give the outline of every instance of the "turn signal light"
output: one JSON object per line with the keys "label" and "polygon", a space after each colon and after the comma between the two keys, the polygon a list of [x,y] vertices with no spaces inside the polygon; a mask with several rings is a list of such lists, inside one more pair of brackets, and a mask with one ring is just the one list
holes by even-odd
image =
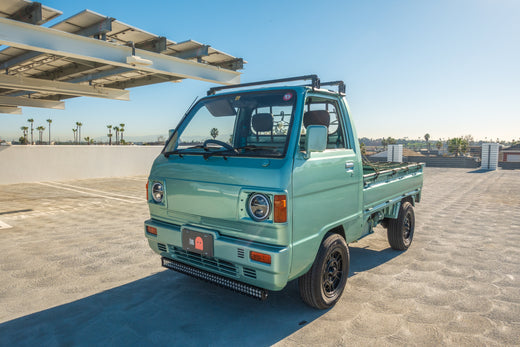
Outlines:
{"label": "turn signal light", "polygon": [[147,226],[146,229],[147,232],[154,235],[157,235],[157,228],[149,226]]}
{"label": "turn signal light", "polygon": [[250,255],[251,260],[252,260],[268,264],[271,264],[271,256],[268,254],[261,253],[252,251],[251,250]]}
{"label": "turn signal light", "polygon": [[287,202],[286,195],[275,195],[274,198],[274,222],[278,223],[282,223],[287,222]]}

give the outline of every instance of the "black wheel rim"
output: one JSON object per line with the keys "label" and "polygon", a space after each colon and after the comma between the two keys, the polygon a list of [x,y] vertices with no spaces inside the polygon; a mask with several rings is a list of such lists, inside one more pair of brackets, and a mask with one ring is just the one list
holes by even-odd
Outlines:
{"label": "black wheel rim", "polygon": [[414,226],[413,225],[413,221],[410,213],[407,213],[403,221],[403,238],[406,244],[410,242],[413,235]]}
{"label": "black wheel rim", "polygon": [[337,293],[338,288],[340,288],[343,275],[343,268],[344,260],[340,250],[332,251],[326,261],[324,270],[323,274],[322,283],[324,294],[328,297],[334,297]]}

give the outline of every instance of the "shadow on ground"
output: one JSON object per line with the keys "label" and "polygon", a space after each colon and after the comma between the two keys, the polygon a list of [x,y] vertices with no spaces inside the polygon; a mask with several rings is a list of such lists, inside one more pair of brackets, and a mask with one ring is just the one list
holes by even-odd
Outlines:
{"label": "shadow on ground", "polygon": [[494,172],[494,170],[482,169],[477,169],[475,170],[469,171],[466,173],[485,173]]}
{"label": "shadow on ground", "polygon": [[[271,345],[285,338],[327,312],[313,309],[305,305],[299,298],[297,281],[292,281],[282,292],[271,292],[268,299],[262,302],[168,270],[164,270],[154,275],[69,303],[0,324],[0,341],[2,345],[99,345],[103,344],[132,345],[147,345],[151,344],[170,345]],[[382,264],[402,253],[389,250],[377,251],[351,247],[351,276]],[[26,298],[33,301],[37,298]]]}
{"label": "shadow on ground", "polygon": [[390,248],[390,247],[383,250],[378,251],[367,248],[361,248],[349,246],[350,260],[350,277],[362,272],[367,271],[381,265],[402,254],[404,252],[397,251]]}

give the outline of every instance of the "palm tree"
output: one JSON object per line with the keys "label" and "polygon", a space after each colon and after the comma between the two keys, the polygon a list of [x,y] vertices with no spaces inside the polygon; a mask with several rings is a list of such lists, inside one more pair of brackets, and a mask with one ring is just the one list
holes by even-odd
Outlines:
{"label": "palm tree", "polygon": [[213,138],[214,139],[218,136],[219,132],[217,128],[213,128],[210,130],[210,134]]}
{"label": "palm tree", "polygon": [[77,142],[79,144],[81,144],[81,131],[82,123],[80,122],[76,122],[77,129],[78,133]]}
{"label": "palm tree", "polygon": [[113,126],[114,131],[115,129],[116,135],[116,144],[120,143],[119,142],[119,130],[120,130],[118,126]]}
{"label": "palm tree", "polygon": [[120,129],[119,130],[121,134],[121,139],[120,139],[122,144],[124,143],[123,136],[124,129],[125,125],[126,124],[122,123],[118,125],[120,126]]}
{"label": "palm tree", "polygon": [[109,129],[109,134],[107,134],[107,135],[109,139],[109,145],[113,144],[112,143],[112,135],[111,131],[112,129],[112,125],[107,125],[108,131]]}
{"label": "palm tree", "polygon": [[94,142],[94,140],[92,139],[88,136],[83,139],[86,141],[87,145],[93,144]]}
{"label": "palm tree", "polygon": [[52,119],[48,118],[50,119],[45,120],[49,123],[48,131],[49,129],[49,139],[48,143],[50,146],[51,142],[51,127]]}
{"label": "palm tree", "polygon": [[77,128],[72,128],[74,138],[73,140],[73,144],[76,144],[77,138]]}
{"label": "palm tree", "polygon": [[34,142],[33,141],[33,127],[34,119],[31,118],[27,120],[30,124],[31,128],[31,144],[30,142],[31,146]]}
{"label": "palm tree", "polygon": [[427,132],[424,136],[424,138],[427,144],[428,152],[430,151],[430,142],[429,144],[430,134],[428,133]]}
{"label": "palm tree", "polygon": [[41,126],[39,126],[35,129],[39,131],[39,144],[42,144],[42,138],[43,132],[45,129],[45,127]]}
{"label": "palm tree", "polygon": [[23,139],[23,141],[20,141],[24,144],[27,144],[27,132],[29,128],[26,126],[21,126],[20,129],[21,129],[23,133],[23,137],[20,139]]}

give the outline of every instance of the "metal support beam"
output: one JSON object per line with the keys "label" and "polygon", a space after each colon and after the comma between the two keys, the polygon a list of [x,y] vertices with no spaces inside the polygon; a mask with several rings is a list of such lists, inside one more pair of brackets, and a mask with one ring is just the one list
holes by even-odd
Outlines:
{"label": "metal support beam", "polygon": [[[28,50],[40,51],[46,53],[93,61],[105,64],[130,68],[136,68],[125,62],[132,53],[132,48],[76,35],[47,28],[14,21],[0,17],[0,44],[6,45]],[[148,51],[136,49],[136,55],[145,60],[152,61],[152,66],[138,66],[139,70],[183,78],[189,78],[222,84],[237,84],[240,79],[240,73],[225,69]]]}
{"label": "metal support beam", "polygon": [[204,45],[204,46],[192,49],[179,52],[172,55],[173,56],[183,59],[188,59],[204,57],[209,55],[209,50],[210,46],[208,45]]}
{"label": "metal support beam", "polygon": [[87,96],[105,98],[123,100],[129,100],[129,92],[124,90],[90,86],[65,82],[53,81],[18,76],[0,75],[0,88],[3,88],[19,90],[25,90],[37,92],[46,92],[77,96]]}
{"label": "metal support beam", "polygon": [[87,37],[91,37],[95,36],[104,35],[109,32],[112,31],[112,23],[115,19],[114,18],[106,17],[106,18],[97,23],[86,28],[80,29],[79,31],[75,32],[74,33],[74,34]]}
{"label": "metal support beam", "polygon": [[17,107],[9,106],[1,106],[0,104],[0,114],[22,114],[22,109]]}
{"label": "metal support beam", "polygon": [[[91,36],[100,35],[104,35],[112,30],[112,22],[116,19],[108,17],[103,20],[87,28],[82,29],[74,33],[74,34],[87,37]],[[0,64],[0,69],[8,69],[11,67],[24,62],[42,54],[41,52],[34,51],[30,51],[14,57]]]}
{"label": "metal support beam", "polygon": [[5,70],[3,69],[8,69],[11,67],[24,62],[33,58],[41,54],[41,52],[30,51],[14,57],[0,64],[0,69]]}
{"label": "metal support beam", "polygon": [[161,53],[167,50],[167,41],[166,37],[159,36],[158,38],[135,44],[135,48],[141,49],[158,53]]}
{"label": "metal support beam", "polygon": [[38,25],[45,23],[42,16],[42,7],[41,3],[34,2],[19,10],[10,16],[10,19],[27,23]]}
{"label": "metal support beam", "polygon": [[47,100],[39,99],[33,99],[25,97],[0,96],[0,105],[13,106],[37,107],[40,108],[61,109],[65,109],[65,105],[64,102]]}
{"label": "metal support beam", "polygon": [[109,70],[106,70],[95,73],[87,74],[89,75],[81,76],[76,78],[70,79],[65,82],[69,83],[78,83],[96,80],[97,79],[104,78],[120,74],[127,72],[133,71],[133,69],[121,67],[117,67]]}
{"label": "metal support beam", "polygon": [[244,62],[242,58],[238,58],[236,59],[214,64],[216,65],[223,68],[234,70],[239,70],[244,68]]}

